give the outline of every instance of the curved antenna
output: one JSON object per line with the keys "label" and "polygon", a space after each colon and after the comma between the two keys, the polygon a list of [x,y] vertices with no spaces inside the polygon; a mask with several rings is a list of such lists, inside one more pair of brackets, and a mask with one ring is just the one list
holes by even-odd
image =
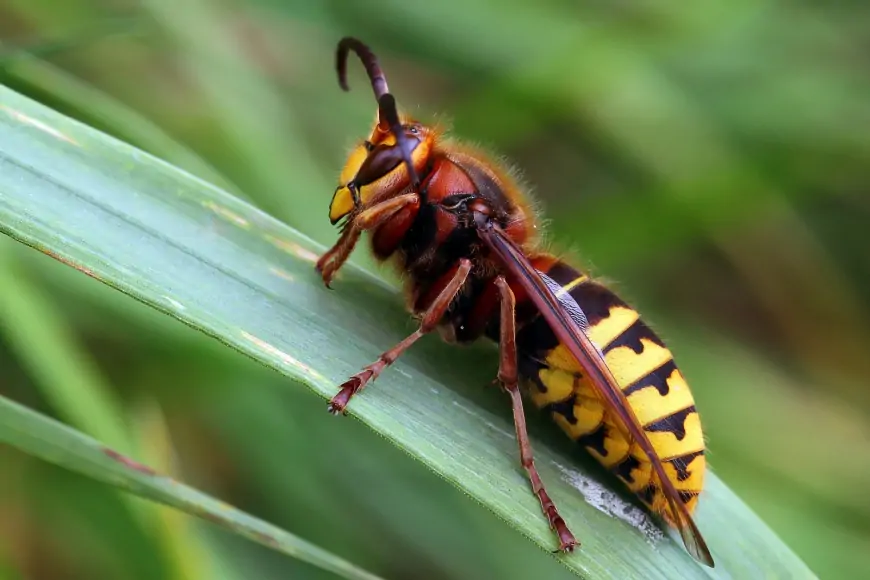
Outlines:
{"label": "curved antenna", "polygon": [[371,81],[376,100],[380,100],[383,95],[388,94],[389,90],[385,76],[374,54],[369,47],[359,40],[351,37],[343,37],[339,43],[336,55],[336,67],[341,88],[349,92],[346,76],[347,68],[347,56],[352,49],[362,62]]}
{"label": "curved antenna", "polygon": [[336,67],[339,83],[343,90],[350,91],[347,82],[347,59],[350,51],[354,52],[359,58],[363,64],[369,77],[378,105],[379,128],[383,131],[391,131],[395,137],[408,170],[412,186],[416,191],[419,186],[419,181],[414,168],[411,153],[412,149],[400,122],[395,99],[389,91],[387,81],[375,55],[367,45],[354,37],[343,37],[338,45],[336,55]]}

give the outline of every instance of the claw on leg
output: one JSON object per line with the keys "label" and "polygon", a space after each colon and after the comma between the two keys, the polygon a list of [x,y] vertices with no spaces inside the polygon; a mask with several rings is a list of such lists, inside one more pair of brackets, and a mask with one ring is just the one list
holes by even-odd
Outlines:
{"label": "claw on leg", "polygon": [[346,408],[352,396],[360,389],[362,384],[360,380],[355,377],[342,384],[339,391],[330,401],[327,408],[329,413],[335,415],[341,414],[346,415]]}
{"label": "claw on leg", "polygon": [[334,415],[341,414],[346,414],[346,408],[351,398],[369,382],[375,379],[388,364],[384,361],[380,359],[375,363],[368,366],[362,371],[353,376],[342,384],[339,391],[330,401],[328,405],[328,412]]}
{"label": "claw on leg", "polygon": [[335,262],[328,259],[332,256],[327,253],[320,259],[316,265],[316,270],[321,276],[323,282],[326,288],[332,289],[331,283],[338,268],[335,266]]}

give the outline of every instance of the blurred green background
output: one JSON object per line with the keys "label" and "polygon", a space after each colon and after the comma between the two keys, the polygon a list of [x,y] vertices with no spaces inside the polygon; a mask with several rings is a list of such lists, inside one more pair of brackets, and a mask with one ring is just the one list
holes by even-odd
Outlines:
{"label": "blurred green background", "polygon": [[[400,105],[423,121],[450,121],[456,135],[502,153],[522,170],[549,221],[553,247],[570,252],[639,307],[670,343],[692,386],[705,423],[713,469],[823,578],[855,578],[870,575],[870,324],[870,75],[870,11],[863,2],[702,2],[698,3],[525,1],[370,2],[249,0],[1,0],[0,10],[0,82],[185,168],[238,194],[326,245],[335,239],[325,212],[347,148],[369,130],[375,107],[358,63],[352,63],[350,95],[339,91],[332,67],[336,40],[348,33],[368,41],[379,55]],[[68,402],[82,382],[114,404],[153,464],[174,470],[185,480],[389,578],[568,577],[559,565],[479,506],[354,421],[330,420],[323,401],[242,356],[33,251],[0,239],[0,394],[69,421]],[[168,512],[159,531],[143,529],[112,490],[0,447],[0,578],[327,578],[327,574]],[[735,365],[756,380],[728,380]],[[372,266],[362,251],[353,260]]]}

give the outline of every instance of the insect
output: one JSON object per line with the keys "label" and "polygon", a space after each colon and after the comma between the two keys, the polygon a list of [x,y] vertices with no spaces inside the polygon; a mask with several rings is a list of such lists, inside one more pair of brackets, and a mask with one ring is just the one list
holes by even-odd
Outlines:
{"label": "insect", "polygon": [[378,260],[391,260],[404,276],[408,307],[421,323],[418,329],[341,385],[328,407],[331,413],[343,413],[351,399],[422,336],[436,330],[447,342],[464,343],[486,336],[500,344],[497,378],[511,402],[522,464],[561,550],[569,553],[579,544],[549,496],[535,466],[524,417],[521,383],[536,406],[549,412],[564,431],[627,485],[646,505],[678,530],[690,555],[712,568],[713,559],[691,516],[701,492],[706,464],[704,438],[692,395],[669,350],[632,308],[604,286],[564,261],[537,248],[535,216],[510,172],[475,149],[446,140],[438,129],[401,116],[374,53],[356,38],[343,38],[337,47],[336,64],[340,84],[345,91],[347,60],[351,51],[360,58],[369,76],[378,105],[377,120],[369,137],[351,150],[328,210],[331,222],[340,226],[340,239],[316,263],[327,288],[365,231],[370,234],[372,251]]}

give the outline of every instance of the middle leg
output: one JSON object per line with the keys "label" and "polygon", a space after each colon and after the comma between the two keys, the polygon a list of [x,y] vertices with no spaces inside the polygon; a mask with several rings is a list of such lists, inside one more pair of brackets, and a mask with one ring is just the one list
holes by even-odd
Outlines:
{"label": "middle leg", "polygon": [[453,299],[464,284],[471,270],[471,261],[463,257],[460,261],[455,273],[423,315],[420,327],[416,331],[389,350],[380,355],[377,361],[367,366],[361,371],[342,384],[339,393],[334,396],[330,402],[328,408],[329,412],[334,414],[343,413],[351,398],[370,381],[376,379],[386,367],[394,362],[403,353],[421,337],[435,329],[447,311]]}

